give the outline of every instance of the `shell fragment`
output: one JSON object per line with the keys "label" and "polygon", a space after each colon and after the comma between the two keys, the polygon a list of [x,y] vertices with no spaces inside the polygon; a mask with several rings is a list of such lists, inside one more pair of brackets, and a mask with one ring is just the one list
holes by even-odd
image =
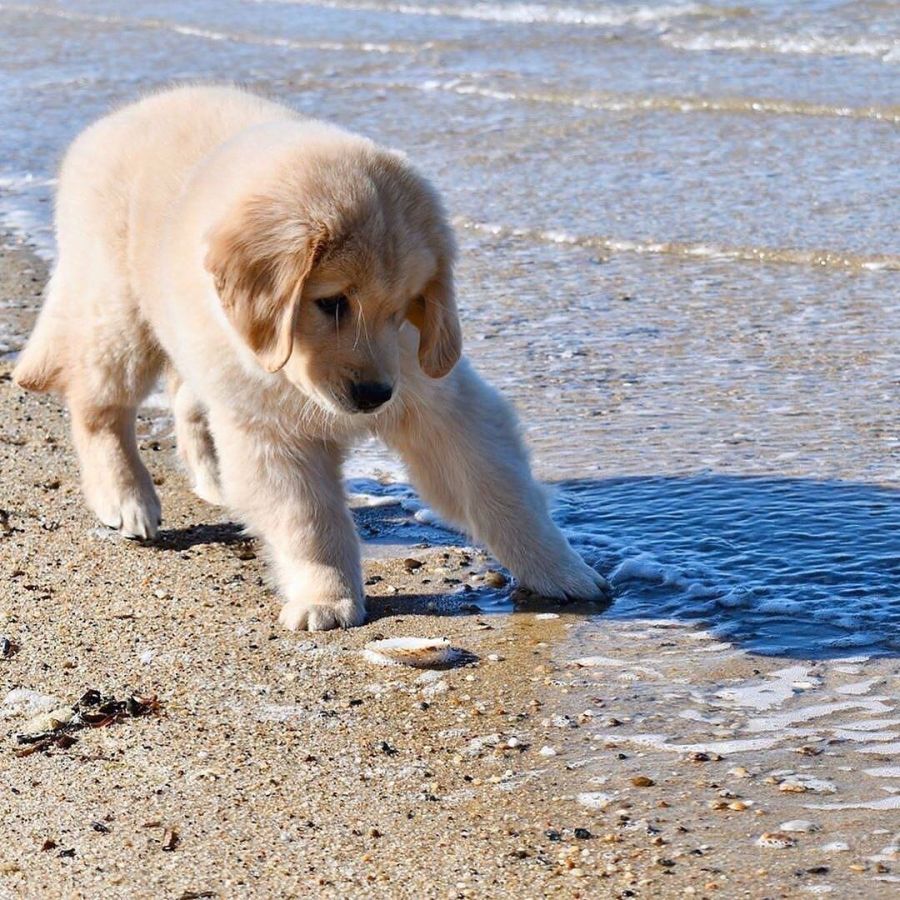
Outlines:
{"label": "shell fragment", "polygon": [[422,668],[430,668],[450,665],[459,658],[460,651],[452,647],[447,638],[413,638],[403,637],[372,641],[366,645],[363,652],[366,659],[378,665],[404,665]]}

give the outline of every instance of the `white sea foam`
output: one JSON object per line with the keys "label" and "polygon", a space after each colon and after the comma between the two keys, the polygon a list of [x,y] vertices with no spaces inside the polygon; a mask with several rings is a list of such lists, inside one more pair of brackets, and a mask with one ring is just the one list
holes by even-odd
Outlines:
{"label": "white sea foam", "polygon": [[[417,86],[426,91],[438,90],[466,96],[476,96],[503,102],[511,102],[552,105],[605,112],[652,112],[719,113],[738,115],[776,115],[814,117],[864,119],[896,124],[900,122],[900,109],[895,106],[877,106],[859,107],[772,98],[729,97],[669,96],[664,95],[597,93],[583,95],[558,92],[498,89],[456,78],[445,81],[429,80]],[[560,243],[570,242],[566,234],[558,233]],[[405,85],[396,85],[402,90]]]}
{"label": "white sea foam", "polygon": [[842,685],[835,688],[837,693],[848,695],[861,695],[866,693],[882,679],[876,677],[860,682]]}
{"label": "white sea foam", "polygon": [[497,3],[483,2],[454,4],[428,3],[415,4],[366,0],[253,0],[258,3],[273,3],[281,5],[308,6],[335,10],[379,12],[413,16],[466,19],[480,21],[516,24],[546,24],[607,27],[653,24],[678,18],[727,13],[724,9],[696,3],[624,6],[610,4],[606,6],[588,8],[557,6],[539,3]]}
{"label": "white sea foam", "polygon": [[900,733],[887,731],[875,731],[869,732],[847,731],[843,730],[840,726],[836,726],[832,731],[832,736],[836,739],[841,740],[858,742],[871,741],[893,741],[900,738]]}
{"label": "white sea foam", "polygon": [[888,38],[879,39],[867,36],[841,37],[812,33],[790,35],[786,34],[765,36],[734,33],[728,34],[701,32],[689,34],[663,34],[660,39],[667,45],[679,50],[704,52],[715,51],[732,51],[805,56],[860,56],[877,58],[886,63],[900,62],[900,41]]}
{"label": "white sea foam", "polygon": [[41,15],[69,21],[118,26],[124,28],[147,29],[168,32],[215,42],[224,42],[296,50],[352,51],[381,54],[417,52],[428,44],[410,44],[351,41],[301,40],[241,32],[229,32],[186,25],[162,19],[147,19],[86,13],[47,6],[0,3],[0,10],[8,10],[27,15]]}
{"label": "white sea foam", "polygon": [[669,743],[669,736],[661,734],[616,735],[618,742],[626,742],[659,750],[682,753],[711,752],[725,755],[769,749],[777,745],[782,737],[773,737],[749,739],[713,740],[695,743]]}
{"label": "white sea foam", "polygon": [[900,795],[894,795],[867,801],[842,803],[814,804],[807,804],[806,809],[835,810],[874,810],[879,811],[896,810],[900,809]]}
{"label": "white sea foam", "polygon": [[375,508],[400,505],[400,501],[398,497],[390,495],[383,495],[368,493],[349,492],[347,496],[352,505],[356,507],[360,507]]}
{"label": "white sea foam", "polygon": [[727,687],[717,692],[716,696],[738,707],[746,707],[761,711],[781,706],[788,699],[796,694],[795,683],[807,678],[809,670],[806,666],[795,666],[769,673],[766,680],[734,687]]}
{"label": "white sea foam", "polygon": [[788,711],[780,714],[753,718],[748,721],[747,726],[750,732],[764,732],[783,731],[790,726],[820,718],[839,712],[852,709],[864,709],[874,712],[889,712],[893,709],[878,701],[852,701],[821,703]]}
{"label": "white sea foam", "polygon": [[[859,732],[866,732],[875,731],[900,725],[900,719],[892,718],[884,718],[882,719],[868,719],[856,721],[848,723],[841,723],[839,727],[844,730]],[[869,736],[864,733],[860,736],[865,739]]]}
{"label": "white sea foam", "polygon": [[857,748],[857,752],[865,753],[889,755],[900,754],[900,741],[892,743],[876,743]]}
{"label": "white sea foam", "polygon": [[848,270],[900,270],[900,255],[861,256],[836,250],[810,250],[790,248],[739,246],[732,247],[706,242],[694,243],[667,241],[626,240],[596,235],[578,235],[552,230],[515,227],[475,221],[457,216],[453,221],[459,228],[496,237],[520,239],[551,244],[565,244],[613,253],[631,253],[645,255],[662,255],[685,258],[714,259],[771,264],[797,265]]}
{"label": "white sea foam", "polygon": [[0,228],[7,231],[33,248],[37,255],[49,262],[54,258],[54,243],[52,227],[48,217],[38,212],[42,200],[48,199],[50,191],[56,183],[56,179],[36,176],[32,173],[8,173],[0,176]]}

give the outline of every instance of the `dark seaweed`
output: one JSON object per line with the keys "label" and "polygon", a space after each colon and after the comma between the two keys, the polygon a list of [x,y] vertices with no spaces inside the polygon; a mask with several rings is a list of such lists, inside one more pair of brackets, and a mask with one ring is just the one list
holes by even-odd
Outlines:
{"label": "dark seaweed", "polygon": [[52,748],[67,749],[78,741],[73,733],[85,728],[107,727],[127,719],[141,717],[158,711],[160,706],[155,696],[142,696],[133,694],[121,700],[111,696],[104,696],[99,691],[92,689],[85,692],[72,708],[74,714],[71,720],[52,730],[34,734],[17,734],[16,739],[18,744],[22,746],[14,751],[17,756],[27,756],[36,752],[45,752]]}

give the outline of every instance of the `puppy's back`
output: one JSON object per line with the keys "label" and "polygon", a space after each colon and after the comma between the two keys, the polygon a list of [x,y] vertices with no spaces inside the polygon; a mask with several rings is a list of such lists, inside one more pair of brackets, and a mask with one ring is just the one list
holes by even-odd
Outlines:
{"label": "puppy's back", "polygon": [[87,315],[86,305],[104,303],[125,304],[127,315],[139,315],[141,278],[154,277],[161,229],[199,161],[240,131],[267,122],[299,118],[293,110],[236,88],[221,86],[185,86],[157,93],[116,111],[92,124],[77,137],[62,160],[56,204],[57,263],[39,319],[15,370],[18,384],[36,391],[63,389],[65,380],[65,348],[82,326],[96,317]]}
{"label": "puppy's back", "polygon": [[[136,236],[142,243],[157,232],[161,218],[182,191],[192,171],[201,159],[241,130],[264,122],[297,117],[290,109],[235,88],[218,86],[187,86],[160,92],[119,110],[93,124],[76,139],[63,160],[57,202],[57,234],[61,259],[65,257],[69,240],[76,237],[74,224],[84,223],[86,214],[98,228],[93,237],[107,243],[103,250],[133,251]],[[125,237],[125,246],[116,246]]]}

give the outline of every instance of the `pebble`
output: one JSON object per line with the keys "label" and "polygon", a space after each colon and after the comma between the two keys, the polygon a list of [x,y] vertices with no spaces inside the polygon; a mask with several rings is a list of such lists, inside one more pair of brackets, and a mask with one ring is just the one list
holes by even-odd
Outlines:
{"label": "pebble", "polygon": [[501,573],[490,569],[484,576],[484,583],[491,587],[497,588],[501,588],[507,585],[508,579]]}
{"label": "pebble", "polygon": [[785,781],[778,786],[780,792],[801,793],[805,792],[809,789],[804,785],[798,782],[792,781]]}
{"label": "pebble", "polygon": [[544,745],[539,751],[539,755],[546,757],[551,757],[556,756],[558,751],[554,748],[550,746]]}
{"label": "pebble", "polygon": [[785,792],[800,793],[810,792],[831,794],[836,792],[836,787],[832,782],[809,775],[794,775],[796,776],[786,777],[779,785],[779,791]]}
{"label": "pebble", "polygon": [[655,781],[650,777],[643,775],[631,777],[631,784],[636,787],[649,787],[655,785]]}
{"label": "pebble", "polygon": [[553,613],[540,613],[533,616],[537,620],[551,620],[560,618],[559,614]]}

